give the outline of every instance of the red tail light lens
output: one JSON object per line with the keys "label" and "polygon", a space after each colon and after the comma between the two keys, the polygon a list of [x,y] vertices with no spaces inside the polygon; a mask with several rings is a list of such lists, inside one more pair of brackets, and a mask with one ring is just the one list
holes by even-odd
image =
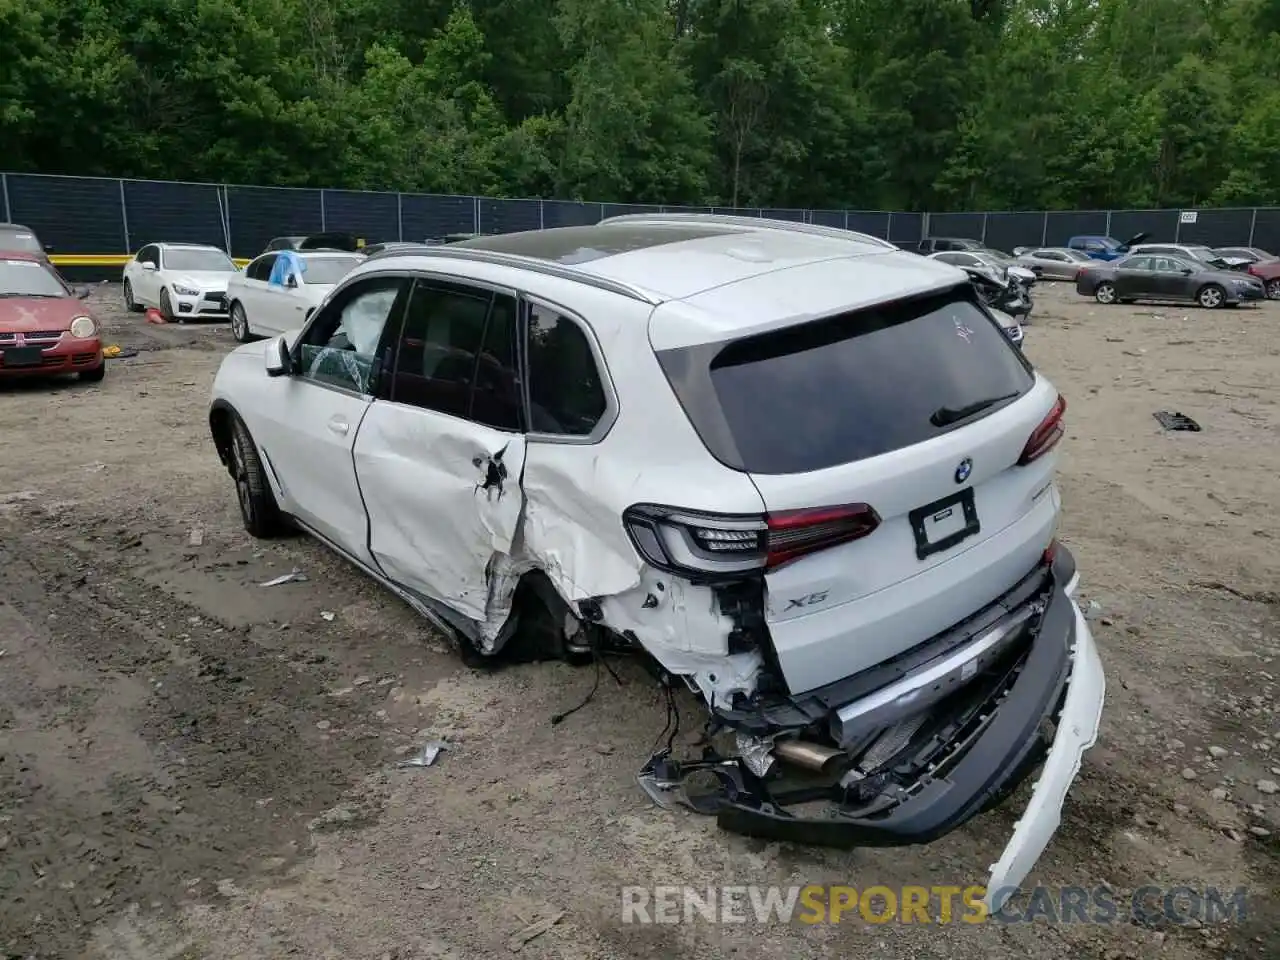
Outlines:
{"label": "red tail light lens", "polygon": [[1066,399],[1059,394],[1053,407],[1029,438],[1018,460],[1018,465],[1027,465],[1049,452],[1059,441],[1065,433],[1064,415],[1067,407]]}
{"label": "red tail light lens", "polygon": [[1055,539],[1053,539],[1043,553],[1042,558],[1042,563],[1047,566],[1051,566],[1056,558],[1059,547],[1059,542]]}
{"label": "red tail light lens", "polygon": [[1251,275],[1257,277],[1261,277],[1261,271],[1257,267],[1256,263],[1254,264],[1250,264],[1246,271]]}
{"label": "red tail light lens", "polygon": [[649,504],[635,505],[623,513],[624,524],[635,548],[651,566],[698,580],[732,579],[750,573],[773,569],[802,556],[865,537],[878,527],[881,518],[871,506],[862,503],[778,512],[765,515],[736,515],[714,514]]}
{"label": "red tail light lens", "polygon": [[797,510],[772,513],[767,516],[768,531],[766,567],[771,569],[802,556],[839,544],[859,539],[872,533],[880,523],[880,517],[870,505],[862,503],[831,507]]}

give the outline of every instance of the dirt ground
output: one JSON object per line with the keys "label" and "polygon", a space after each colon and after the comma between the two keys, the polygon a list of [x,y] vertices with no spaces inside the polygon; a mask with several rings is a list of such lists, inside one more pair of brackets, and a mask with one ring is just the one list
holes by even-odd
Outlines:
{"label": "dirt ground", "polygon": [[[1143,884],[1250,889],[1246,917],[1223,925],[981,925],[623,924],[622,885],[981,884],[1005,842],[1027,793],[928,848],[835,852],[766,844],[718,832],[713,820],[655,809],[633,780],[666,719],[661,696],[637,666],[623,665],[621,686],[605,675],[594,701],[556,727],[549,719],[587,694],[593,671],[543,663],[480,673],[464,667],[414,613],[306,538],[261,544],[248,538],[206,432],[208,387],[231,340],[224,326],[150,327],[118,310],[119,288],[104,284],[91,301],[114,341],[140,354],[113,362],[104,383],[0,386],[0,956],[210,960],[226,958],[460,958],[511,955],[510,938],[538,920],[564,916],[520,951],[531,958],[879,956],[914,957],[1247,958],[1279,947],[1280,717],[1276,711],[1280,637],[1280,302],[1239,310],[1098,306],[1062,286],[1040,291],[1026,352],[1069,398],[1062,539],[1076,552],[1110,684],[1102,734],[1068,799],[1062,826],[1032,882],[1115,888],[1121,901]],[[432,768],[398,769],[415,745],[442,736],[454,745]],[[1151,414],[1163,408],[1194,416],[1203,432],[1165,433]],[[260,583],[296,568],[309,580],[264,589]],[[685,730],[698,726],[687,701]]]}

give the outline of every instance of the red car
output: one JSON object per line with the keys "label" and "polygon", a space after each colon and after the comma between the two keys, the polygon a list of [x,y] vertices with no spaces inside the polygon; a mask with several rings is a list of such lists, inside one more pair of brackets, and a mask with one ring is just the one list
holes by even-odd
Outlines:
{"label": "red car", "polygon": [[1268,298],[1280,300],[1280,259],[1262,261],[1261,260],[1249,265],[1247,272],[1262,282],[1265,288]]}
{"label": "red car", "polygon": [[95,382],[103,379],[105,372],[99,322],[89,314],[82,302],[89,292],[77,293],[34,253],[0,251],[0,380],[16,376],[43,376],[76,373],[81,380]]}

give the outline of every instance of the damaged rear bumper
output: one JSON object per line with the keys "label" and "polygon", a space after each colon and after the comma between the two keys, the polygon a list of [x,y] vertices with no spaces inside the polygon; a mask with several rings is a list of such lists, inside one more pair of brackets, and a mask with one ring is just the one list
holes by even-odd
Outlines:
{"label": "damaged rear bumper", "polygon": [[[1001,802],[1043,762],[1033,795],[998,863],[993,865],[988,888],[988,907],[998,909],[1032,868],[1059,825],[1064,798],[1098,729],[1105,687],[1101,663],[1088,626],[1070,595],[1077,581],[1073,557],[1061,548],[1051,567],[1043,567],[977,618],[981,626],[941,654],[898,670],[897,686],[913,678],[931,681],[916,694],[927,698],[916,712],[927,719],[921,733],[867,775],[846,773],[836,781],[784,791],[750,771],[744,758],[709,757],[695,764],[678,764],[657,756],[640,776],[643,787],[659,802],[677,798],[706,813],[715,812],[722,829],[765,839],[836,847],[913,845],[930,842]],[[781,720],[797,710],[838,736],[841,709],[851,706],[823,697],[826,718],[815,717],[815,700],[793,701],[785,708],[721,716],[740,729],[767,723],[776,738]],[[680,783],[698,768],[714,772],[721,788],[715,796],[691,802]],[[939,684],[939,670],[971,650],[982,675],[953,688],[955,673]],[[999,663],[981,659],[998,624],[1017,624],[1018,642],[1004,649]],[[813,800],[834,801],[833,815],[820,818],[793,816],[786,807]]]}

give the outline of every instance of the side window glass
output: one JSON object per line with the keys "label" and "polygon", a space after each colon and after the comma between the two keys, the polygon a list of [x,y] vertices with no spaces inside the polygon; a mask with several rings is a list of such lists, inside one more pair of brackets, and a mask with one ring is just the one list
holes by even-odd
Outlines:
{"label": "side window glass", "polygon": [[606,412],[607,401],[599,370],[587,336],[577,323],[540,304],[530,306],[527,337],[527,355],[531,422],[530,430],[541,433],[574,436],[588,436]]}
{"label": "side window glass", "polygon": [[415,284],[407,305],[405,319],[397,345],[391,400],[463,418],[469,415],[472,385],[484,335],[485,324],[493,297],[491,292],[418,280]]}
{"label": "side window glass", "polygon": [[265,256],[261,257],[249,268],[248,275],[250,279],[261,281],[267,281],[270,275],[271,270],[277,258],[275,254]]}
{"label": "side window glass", "polygon": [[305,332],[298,349],[302,375],[310,379],[366,394],[374,392],[379,343],[395,304],[407,282],[404,278],[379,277],[351,285],[327,305]]}
{"label": "side window glass", "polygon": [[159,257],[158,248],[154,246],[147,246],[139,255],[140,262],[147,262],[159,266]]}
{"label": "side window glass", "polygon": [[523,426],[523,402],[515,348],[518,326],[518,307],[515,298],[496,294],[490,311],[482,348],[478,360],[473,390],[470,418],[475,421],[500,430],[520,431]]}

